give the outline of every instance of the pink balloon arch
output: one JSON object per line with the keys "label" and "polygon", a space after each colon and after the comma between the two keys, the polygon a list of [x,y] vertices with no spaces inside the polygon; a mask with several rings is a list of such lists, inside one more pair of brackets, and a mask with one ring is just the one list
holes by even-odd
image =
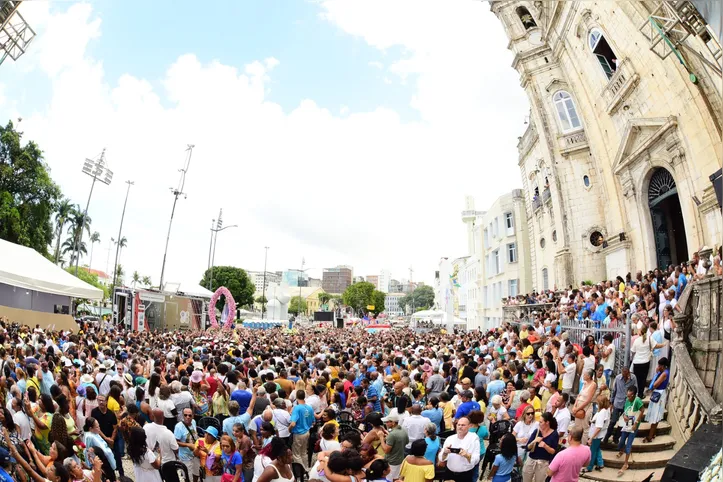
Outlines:
{"label": "pink balloon arch", "polygon": [[235,318],[236,306],[234,299],[229,290],[226,287],[222,286],[215,291],[210,300],[209,309],[209,316],[212,328],[218,328],[219,324],[216,318],[216,313],[215,306],[222,294],[225,298],[225,304],[228,309],[228,313],[229,315],[224,327],[230,329]]}

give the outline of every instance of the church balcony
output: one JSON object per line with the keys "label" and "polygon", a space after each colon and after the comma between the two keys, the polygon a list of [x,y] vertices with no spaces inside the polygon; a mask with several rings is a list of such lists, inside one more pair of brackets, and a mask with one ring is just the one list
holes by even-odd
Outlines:
{"label": "church balcony", "polygon": [[558,144],[560,152],[564,157],[574,152],[588,148],[588,141],[583,129],[558,136]]}
{"label": "church balcony", "polygon": [[626,58],[617,63],[616,70],[606,86],[603,90],[601,96],[607,103],[606,113],[610,114],[614,113],[633,90],[638,83],[640,79],[639,75],[635,72],[629,59]]}
{"label": "church balcony", "polygon": [[541,198],[537,195],[533,197],[532,202],[533,211],[536,211],[541,208],[542,204]]}
{"label": "church balcony", "polygon": [[542,202],[545,203],[550,202],[551,200],[551,192],[549,187],[545,187],[542,193]]}

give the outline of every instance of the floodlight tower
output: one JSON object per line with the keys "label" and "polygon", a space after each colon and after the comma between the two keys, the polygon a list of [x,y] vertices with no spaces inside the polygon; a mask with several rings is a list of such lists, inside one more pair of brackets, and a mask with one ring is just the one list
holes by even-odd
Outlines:
{"label": "floodlight tower", "polygon": [[105,148],[97,159],[86,159],[82,171],[85,174],[91,176],[93,180],[85,209],[83,213],[80,228],[76,227],[74,249],[74,253],[76,265],[75,270],[75,275],[78,276],[79,256],[79,247],[82,240],[84,228],[90,201],[92,196],[94,185],[97,180],[106,185],[110,184],[114,173],[107,168],[105,160]]}

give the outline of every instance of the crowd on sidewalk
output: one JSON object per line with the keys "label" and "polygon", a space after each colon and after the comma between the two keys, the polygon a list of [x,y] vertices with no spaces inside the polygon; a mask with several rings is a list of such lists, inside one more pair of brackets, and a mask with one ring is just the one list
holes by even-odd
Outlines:
{"label": "crowd on sidewalk", "polygon": [[[575,482],[582,472],[603,468],[602,449],[612,440],[625,462],[620,472],[624,472],[638,427],[644,420],[651,425],[644,442],[652,441],[664,413],[669,375],[669,343],[676,300],[689,280],[676,268],[559,292],[525,297],[549,303],[525,323],[484,331],[419,333],[401,328],[370,335],[362,329],[308,328],[295,333],[243,329],[166,333],[132,332],[81,325],[77,333],[33,329],[0,319],[0,420],[4,435],[0,440],[0,481],[106,482],[130,477],[139,482],[160,481],[163,464],[174,460],[184,465],[193,482],[289,482],[304,471],[311,480],[334,482],[450,480],[472,482],[484,477],[503,482],[520,475],[524,482]],[[572,343],[558,322],[560,314],[607,323],[634,312],[637,333],[630,347],[631,366],[621,366],[613,335],[588,337],[583,345]],[[134,473],[124,473],[123,457],[131,459]]]}

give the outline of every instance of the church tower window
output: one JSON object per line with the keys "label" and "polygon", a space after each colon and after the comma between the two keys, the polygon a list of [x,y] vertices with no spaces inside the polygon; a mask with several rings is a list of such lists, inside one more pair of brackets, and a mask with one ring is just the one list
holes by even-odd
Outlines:
{"label": "church tower window", "polygon": [[573,130],[581,127],[580,119],[576,111],[576,107],[569,93],[561,90],[554,94],[553,99],[561,125],[563,131],[565,132]]}
{"label": "church tower window", "polygon": [[616,70],[617,64],[617,56],[608,43],[601,31],[597,29],[593,29],[589,35],[589,43],[591,50],[597,59],[603,71],[608,79],[611,78]]}

